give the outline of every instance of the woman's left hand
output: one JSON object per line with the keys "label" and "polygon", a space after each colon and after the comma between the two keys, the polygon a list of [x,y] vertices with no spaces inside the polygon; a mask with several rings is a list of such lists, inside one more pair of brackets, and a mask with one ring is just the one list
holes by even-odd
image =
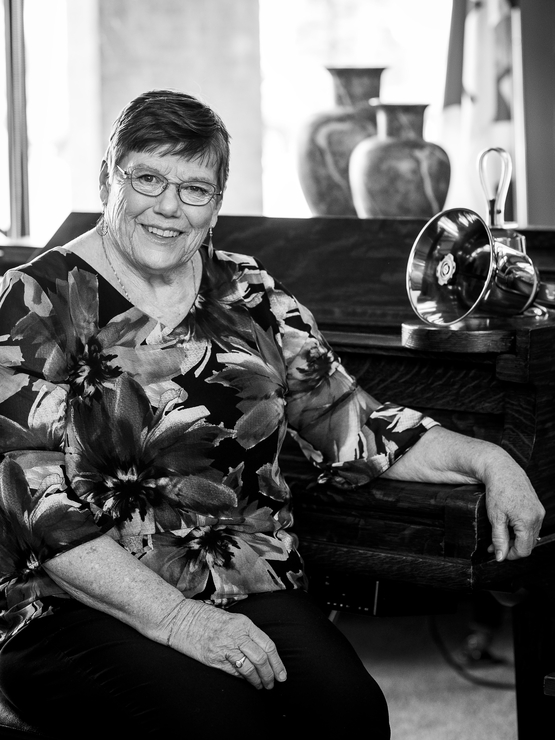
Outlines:
{"label": "woman's left hand", "polygon": [[495,553],[496,561],[509,560],[529,556],[536,542],[546,512],[524,470],[507,452],[497,445],[455,433],[437,425],[423,435],[414,446],[384,473],[384,477],[401,480],[456,484],[483,483],[486,489],[486,508],[492,528],[492,542],[488,550]]}
{"label": "woman's left hand", "polygon": [[525,472],[508,454],[506,459],[490,465],[484,480],[486,487],[486,508],[492,528],[492,545],[488,548],[490,552],[495,552],[496,561],[511,560],[529,556],[536,543],[545,513],[545,509],[539,500]]}

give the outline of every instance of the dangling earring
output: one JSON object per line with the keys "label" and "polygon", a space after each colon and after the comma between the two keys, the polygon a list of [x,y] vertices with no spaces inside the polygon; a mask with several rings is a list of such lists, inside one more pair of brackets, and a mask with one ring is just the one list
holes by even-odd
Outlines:
{"label": "dangling earring", "polygon": [[104,209],[96,224],[96,230],[98,234],[102,237],[106,236],[108,232],[108,226],[105,220],[105,213]]}
{"label": "dangling earring", "polygon": [[212,259],[214,255],[214,248],[212,238],[213,234],[213,230],[211,226],[209,229],[209,240],[207,248],[208,258]]}

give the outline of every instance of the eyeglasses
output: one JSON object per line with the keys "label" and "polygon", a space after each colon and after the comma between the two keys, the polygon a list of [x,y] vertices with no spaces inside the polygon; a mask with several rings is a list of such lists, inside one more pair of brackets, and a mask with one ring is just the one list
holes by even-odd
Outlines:
{"label": "eyeglasses", "polygon": [[123,177],[129,180],[132,188],[139,193],[151,197],[156,197],[162,194],[170,184],[175,185],[181,202],[187,205],[196,206],[205,206],[216,196],[222,195],[222,191],[218,191],[213,184],[200,181],[194,181],[179,183],[169,181],[159,173],[140,167],[127,171],[116,165]]}

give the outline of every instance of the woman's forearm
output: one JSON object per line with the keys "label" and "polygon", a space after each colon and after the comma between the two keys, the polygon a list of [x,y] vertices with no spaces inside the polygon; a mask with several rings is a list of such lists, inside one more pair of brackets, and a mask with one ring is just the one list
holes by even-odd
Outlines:
{"label": "woman's forearm", "polygon": [[498,446],[487,442],[460,435],[440,427],[433,427],[402,457],[382,475],[387,478],[435,483],[447,483],[460,484],[481,482],[485,485],[487,514],[492,526],[492,545],[497,561],[528,556],[535,545],[545,512],[525,472],[508,453]]}
{"label": "woman's forearm", "polygon": [[167,643],[170,639],[175,612],[204,606],[185,598],[180,592],[139,561],[108,536],[105,535],[74,548],[46,562],[43,567],[51,578],[69,594],[82,603],[118,618],[146,636],[158,642]]}
{"label": "woman's forearm", "polygon": [[505,460],[516,464],[504,450],[497,445],[449,431],[443,427],[437,426],[425,433],[411,449],[400,458],[382,476],[398,480],[405,480],[435,483],[448,483],[459,484],[484,482],[490,468],[501,464]]}
{"label": "woman's forearm", "polygon": [[140,562],[108,536],[105,535],[57,556],[43,565],[44,569],[66,592],[81,602],[121,620],[152,640],[160,642],[205,664],[244,679],[257,688],[272,688],[275,681],[283,681],[287,678],[285,668],[273,641],[242,614],[228,614],[226,610],[184,597],[180,592]]}

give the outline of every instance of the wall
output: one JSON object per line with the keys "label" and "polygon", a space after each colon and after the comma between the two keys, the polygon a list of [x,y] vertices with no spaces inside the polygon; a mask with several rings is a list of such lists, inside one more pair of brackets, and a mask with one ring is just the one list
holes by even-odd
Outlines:
{"label": "wall", "polygon": [[229,130],[232,138],[231,172],[222,212],[233,214],[262,213],[261,163],[262,159],[262,128],[260,106],[260,77],[258,11],[258,0],[102,0],[98,0],[100,53],[101,136],[105,143],[111,125],[120,110],[131,98],[147,89],[165,87],[176,88],[200,97],[220,114]]}
{"label": "wall", "polygon": [[100,108],[101,96],[98,0],[69,0],[67,7],[68,43],[67,64],[68,87],[68,140],[67,153],[71,175],[71,203],[73,211],[100,211],[100,203],[98,191],[98,174],[106,140],[102,137]]}

